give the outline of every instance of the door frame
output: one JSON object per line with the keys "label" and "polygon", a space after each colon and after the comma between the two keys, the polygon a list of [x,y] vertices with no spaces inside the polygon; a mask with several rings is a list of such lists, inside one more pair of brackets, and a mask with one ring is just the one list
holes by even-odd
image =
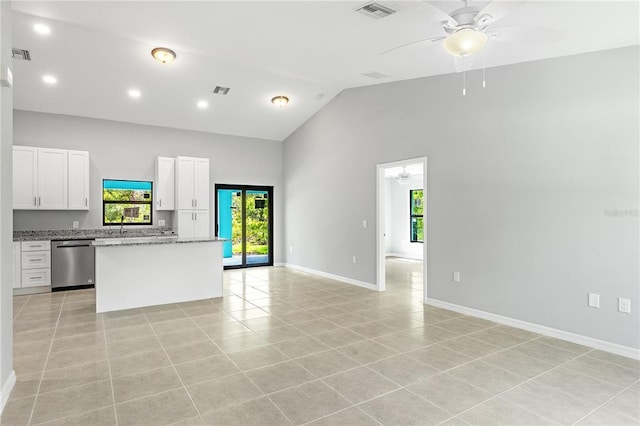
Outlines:
{"label": "door frame", "polygon": [[243,193],[242,211],[243,223],[246,218],[246,191],[262,191],[267,192],[268,201],[268,231],[269,235],[268,244],[268,259],[267,263],[253,264],[247,264],[246,259],[246,226],[243,226],[243,247],[242,264],[238,265],[234,265],[224,266],[224,269],[236,269],[269,266],[273,266],[274,255],[273,250],[274,245],[273,242],[274,237],[273,232],[273,223],[274,225],[273,214],[274,209],[273,202],[273,186],[245,185],[221,184],[216,183],[214,187],[214,235],[218,237],[219,222],[218,211],[218,200],[217,193],[219,189],[226,190],[241,190]]}
{"label": "door frame", "polygon": [[427,202],[428,193],[427,186],[427,156],[401,160],[385,163],[377,164],[376,169],[376,192],[377,196],[376,207],[376,219],[377,225],[376,234],[377,282],[376,289],[379,291],[385,291],[386,287],[385,242],[385,206],[389,201],[385,189],[385,169],[394,167],[405,166],[412,164],[422,163],[423,167],[423,204],[425,208],[424,212],[425,220],[423,221],[424,225],[423,260],[423,299],[425,304],[427,300],[427,281],[428,259],[427,254],[428,250],[428,227],[427,212],[429,205]]}

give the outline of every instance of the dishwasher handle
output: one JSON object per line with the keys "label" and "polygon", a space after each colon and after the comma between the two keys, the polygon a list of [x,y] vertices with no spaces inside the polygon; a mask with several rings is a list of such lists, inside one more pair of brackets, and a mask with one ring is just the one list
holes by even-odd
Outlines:
{"label": "dishwasher handle", "polygon": [[52,248],[69,248],[86,247],[90,247],[92,246],[91,242],[94,240],[67,240],[65,241],[52,241]]}

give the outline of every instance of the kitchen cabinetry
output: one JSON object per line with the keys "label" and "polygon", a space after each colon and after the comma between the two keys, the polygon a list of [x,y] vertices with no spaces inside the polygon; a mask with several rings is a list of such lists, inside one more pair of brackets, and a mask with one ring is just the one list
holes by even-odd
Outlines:
{"label": "kitchen cabinetry", "polygon": [[175,178],[176,160],[175,158],[162,157],[157,157],[155,176],[155,187],[156,191],[155,198],[155,207],[157,211],[168,210],[175,210],[175,188],[176,182]]}
{"label": "kitchen cabinetry", "polygon": [[176,158],[176,191],[177,209],[181,210],[185,209],[196,210],[209,210],[209,159],[205,158],[184,157],[180,156]]}
{"label": "kitchen cabinetry", "polygon": [[21,264],[21,242],[12,242],[13,261],[13,265],[12,284],[13,288],[21,288],[22,284],[22,280],[21,279],[22,275]]}
{"label": "kitchen cabinetry", "polygon": [[89,210],[89,153],[84,151],[71,151],[60,149],[13,146],[13,210]]}
{"label": "kitchen cabinetry", "polygon": [[13,146],[13,209],[33,209],[37,208],[38,185],[37,176],[37,157],[38,149],[33,147]]}
{"label": "kitchen cabinetry", "polygon": [[89,210],[89,187],[90,183],[89,176],[89,153],[85,151],[76,151],[70,150],[68,154],[68,208],[71,210]]}
{"label": "kitchen cabinetry", "polygon": [[[50,241],[30,241],[20,243],[20,273],[21,286],[17,286],[14,280],[14,288],[24,288],[44,286],[51,286],[51,258]],[[17,249],[14,244],[14,269],[16,266],[16,251]]]}
{"label": "kitchen cabinetry", "polygon": [[209,214],[208,210],[179,210],[176,214],[177,219],[174,226],[180,238],[204,238],[209,237]]}

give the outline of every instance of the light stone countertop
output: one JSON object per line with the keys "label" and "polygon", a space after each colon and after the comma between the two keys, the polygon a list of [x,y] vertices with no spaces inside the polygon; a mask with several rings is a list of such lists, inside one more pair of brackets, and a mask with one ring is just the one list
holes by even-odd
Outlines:
{"label": "light stone countertop", "polygon": [[227,240],[215,237],[197,238],[179,238],[175,236],[158,236],[136,237],[126,237],[98,238],[90,244],[95,247],[113,247],[126,246],[147,245],[170,244],[200,243],[207,242],[222,242]]}

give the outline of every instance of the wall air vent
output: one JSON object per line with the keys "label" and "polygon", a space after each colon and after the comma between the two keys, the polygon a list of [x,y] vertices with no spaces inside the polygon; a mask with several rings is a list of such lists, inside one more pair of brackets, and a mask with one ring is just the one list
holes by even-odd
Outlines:
{"label": "wall air vent", "polygon": [[216,86],[213,91],[214,94],[225,95],[227,95],[230,89],[229,87]]}
{"label": "wall air vent", "polygon": [[361,73],[361,75],[365,76],[370,78],[377,79],[389,78],[391,76],[377,72],[373,71],[375,72],[365,73]]}
{"label": "wall air vent", "polygon": [[24,49],[12,48],[12,58],[15,59],[29,61],[31,60],[30,52],[29,51]]}
{"label": "wall air vent", "polygon": [[397,11],[385,6],[384,6],[379,3],[372,2],[364,5],[357,9],[356,8],[356,13],[357,12],[375,19],[378,19],[386,17],[396,12]]}

